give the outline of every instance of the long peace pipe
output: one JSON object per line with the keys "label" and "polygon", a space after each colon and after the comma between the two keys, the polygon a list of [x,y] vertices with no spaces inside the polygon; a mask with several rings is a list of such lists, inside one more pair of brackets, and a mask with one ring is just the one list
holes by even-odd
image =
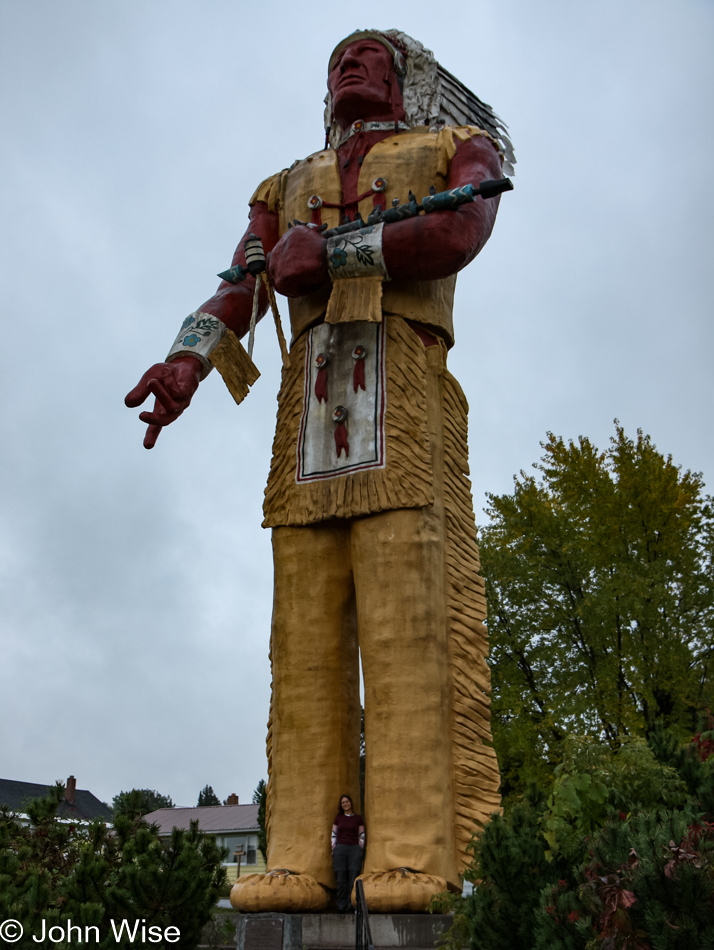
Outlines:
{"label": "long peace pipe", "polygon": [[[483,180],[478,187],[470,183],[458,188],[438,193],[434,190],[418,204],[414,195],[409,191],[409,201],[404,204],[395,203],[389,210],[374,210],[368,217],[366,222],[359,216],[355,220],[328,230],[323,226],[315,229],[322,231],[326,238],[348,233],[380,223],[387,224],[418,216],[422,212],[426,214],[442,210],[454,210],[464,204],[473,202],[478,196],[486,200],[513,189],[512,181],[507,177],[497,180]],[[230,283],[236,284],[241,282],[248,276],[250,271],[241,265],[236,265],[216,275]],[[305,222],[295,220],[294,225],[304,225]],[[316,225],[306,225],[312,228]]]}

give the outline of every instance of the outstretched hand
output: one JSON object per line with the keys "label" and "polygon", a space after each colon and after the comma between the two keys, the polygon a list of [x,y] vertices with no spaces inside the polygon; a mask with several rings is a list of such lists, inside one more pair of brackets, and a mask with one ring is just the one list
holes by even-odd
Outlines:
{"label": "outstretched hand", "polygon": [[200,381],[202,369],[201,363],[195,357],[188,355],[179,357],[169,363],[157,363],[144,373],[137,386],[129,392],[125,398],[125,405],[130,408],[139,407],[152,393],[155,398],[153,410],[140,412],[139,419],[149,425],[142,444],[149,450],[155,445],[163,427],[175,421],[189,405]]}

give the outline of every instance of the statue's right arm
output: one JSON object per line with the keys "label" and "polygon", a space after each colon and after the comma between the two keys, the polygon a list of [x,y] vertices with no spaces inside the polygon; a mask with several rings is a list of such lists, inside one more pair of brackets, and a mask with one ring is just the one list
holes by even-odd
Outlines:
{"label": "statue's right arm", "polygon": [[[131,408],[139,407],[151,394],[155,397],[153,410],[141,412],[139,418],[148,425],[143,444],[148,450],[154,447],[163,427],[175,421],[188,406],[200,382],[211,370],[205,358],[195,356],[186,350],[171,353],[165,362],[155,364],[146,371],[137,385],[126,395],[125,404]],[[215,317],[241,338],[248,332],[256,278],[250,277],[236,285],[222,281],[215,294],[194,312]],[[268,210],[266,202],[259,201],[252,205],[248,227],[233,256],[232,265],[245,265],[244,243],[250,231],[261,238],[266,253],[273,249],[278,240],[278,215]],[[260,297],[259,320],[267,310],[268,303],[266,291],[261,288]]]}

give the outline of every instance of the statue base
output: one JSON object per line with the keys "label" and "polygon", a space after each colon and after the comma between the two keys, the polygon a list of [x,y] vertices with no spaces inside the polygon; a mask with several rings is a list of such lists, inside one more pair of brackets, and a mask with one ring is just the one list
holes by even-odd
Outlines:
{"label": "statue base", "polygon": [[[355,913],[339,914],[326,912],[309,914],[241,914],[237,919],[235,943],[229,945],[237,950],[355,950]],[[442,934],[452,923],[451,916],[434,914],[377,914],[368,916],[375,950],[433,950]]]}

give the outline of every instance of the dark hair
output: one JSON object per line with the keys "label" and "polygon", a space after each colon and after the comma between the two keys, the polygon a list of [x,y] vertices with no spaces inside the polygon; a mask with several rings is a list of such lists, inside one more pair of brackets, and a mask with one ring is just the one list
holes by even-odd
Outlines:
{"label": "dark hair", "polygon": [[342,799],[345,798],[349,799],[352,811],[354,811],[354,804],[352,799],[350,795],[345,793],[346,794],[341,795],[339,800],[338,807],[338,813],[344,814],[344,810],[342,806]]}

